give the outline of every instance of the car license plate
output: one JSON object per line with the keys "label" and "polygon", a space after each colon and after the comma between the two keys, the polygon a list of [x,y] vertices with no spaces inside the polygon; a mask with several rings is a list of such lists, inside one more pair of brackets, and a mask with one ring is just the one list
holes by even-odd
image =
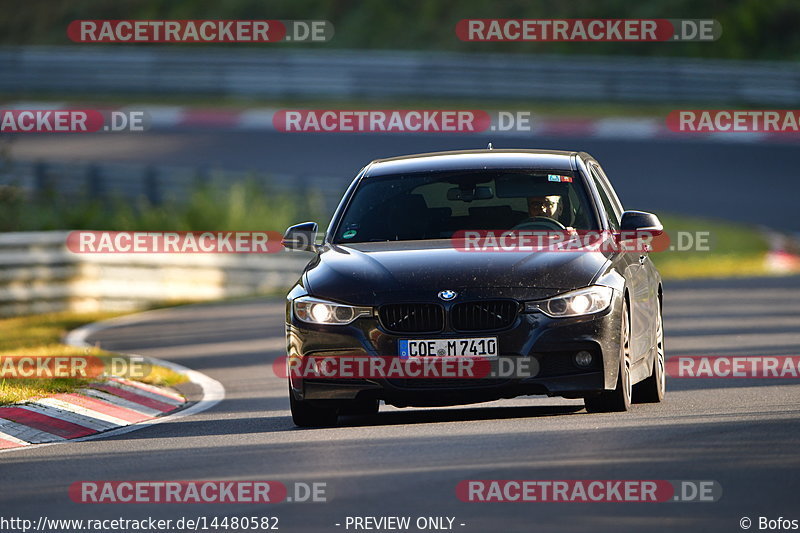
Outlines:
{"label": "car license plate", "polygon": [[408,340],[400,340],[398,353],[401,358],[433,356],[462,356],[485,357],[496,357],[498,354],[497,337],[486,337],[484,338],[464,338]]}

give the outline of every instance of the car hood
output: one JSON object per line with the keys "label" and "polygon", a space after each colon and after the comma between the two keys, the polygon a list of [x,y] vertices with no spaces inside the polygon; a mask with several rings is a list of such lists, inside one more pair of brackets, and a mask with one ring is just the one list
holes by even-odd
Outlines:
{"label": "car hood", "polygon": [[454,249],[451,245],[429,241],[401,241],[346,245],[326,245],[307,267],[304,278],[307,290],[314,296],[357,305],[380,305],[389,301],[435,301],[440,290],[456,290],[461,297],[503,297],[519,299],[534,299],[543,298],[590,284],[608,259],[601,253],[589,251],[577,252],[548,251],[531,253],[507,252],[467,252]]}

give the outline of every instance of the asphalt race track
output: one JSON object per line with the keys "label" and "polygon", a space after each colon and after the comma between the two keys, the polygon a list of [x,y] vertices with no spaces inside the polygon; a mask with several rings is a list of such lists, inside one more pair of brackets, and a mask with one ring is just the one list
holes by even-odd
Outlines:
{"label": "asphalt race track", "polygon": [[218,129],[172,129],[130,134],[59,134],[17,137],[12,144],[12,157],[25,160],[43,159],[60,161],[91,160],[266,171],[278,174],[344,177],[342,190],[359,169],[373,159],[398,155],[445,150],[485,148],[490,140],[496,148],[529,148],[581,150],[591,153],[602,164],[626,208],[659,212],[678,213],[734,220],[800,234],[800,218],[796,217],[800,186],[797,163],[797,141],[791,137],[784,143],[719,142],[699,139],[686,140],[620,139],[576,137],[546,137],[526,135],[495,137],[485,134],[361,134],[283,133],[271,131],[242,131]]}
{"label": "asphalt race track", "polygon": [[[0,455],[0,496],[6,516],[66,518],[117,518],[254,515],[279,517],[281,531],[344,531],[346,516],[455,516],[454,530],[467,532],[556,531],[740,531],[739,520],[746,515],[756,523],[759,516],[796,518],[800,476],[800,382],[789,379],[669,379],[666,404],[636,405],[630,413],[591,415],[582,410],[582,402],[534,397],[455,408],[401,410],[383,406],[378,416],[366,419],[344,418],[341,428],[295,429],[289,415],[285,381],[273,375],[270,362],[283,354],[283,309],[281,301],[263,299],[183,307],[155,312],[139,323],[110,328],[89,339],[107,349],[146,354],[180,363],[222,382],[227,398],[205,412],[114,437],[26,449]],[[800,277],[753,280],[670,283],[665,287],[665,323],[668,355],[797,355],[800,350]],[[464,503],[455,498],[456,483],[468,479],[631,479],[716,480],[723,488],[722,498],[716,503]],[[152,504],[80,505],[69,500],[68,486],[78,480],[191,480],[265,480],[327,483],[328,503],[182,505]]]}

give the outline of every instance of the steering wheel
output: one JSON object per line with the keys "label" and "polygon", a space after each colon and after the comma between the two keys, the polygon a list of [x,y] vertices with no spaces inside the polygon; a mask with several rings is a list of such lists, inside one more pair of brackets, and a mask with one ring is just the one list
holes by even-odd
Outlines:
{"label": "steering wheel", "polygon": [[561,223],[553,218],[541,216],[537,216],[524,220],[512,228],[512,230],[529,229],[543,229],[566,230],[566,227]]}

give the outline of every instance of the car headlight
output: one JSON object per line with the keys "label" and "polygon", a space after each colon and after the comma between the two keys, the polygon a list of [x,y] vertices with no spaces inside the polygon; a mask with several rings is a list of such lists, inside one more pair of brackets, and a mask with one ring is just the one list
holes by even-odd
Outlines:
{"label": "car headlight", "polygon": [[607,309],[612,301],[613,289],[605,286],[592,286],[562,294],[545,300],[525,302],[525,312],[535,312],[540,311],[551,317],[571,317],[596,313]]}
{"label": "car headlight", "polygon": [[317,324],[332,324],[343,325],[351,323],[356,319],[363,316],[370,316],[374,313],[371,307],[358,307],[326,301],[308,296],[298,297],[293,302],[294,315],[299,319],[305,322]]}

